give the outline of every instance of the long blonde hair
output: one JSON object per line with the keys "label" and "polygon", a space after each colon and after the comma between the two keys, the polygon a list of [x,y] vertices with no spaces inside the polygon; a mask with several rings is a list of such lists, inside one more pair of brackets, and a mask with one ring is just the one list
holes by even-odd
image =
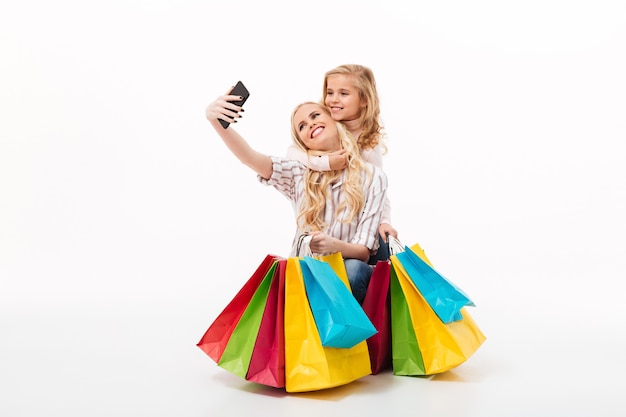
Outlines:
{"label": "long blonde hair", "polygon": [[[306,170],[304,181],[304,202],[299,206],[300,211],[297,216],[296,221],[304,231],[323,231],[327,225],[323,222],[324,212],[327,202],[332,198],[330,194],[331,184],[335,183],[341,176],[345,169],[346,177],[342,187],[345,196],[336,209],[336,215],[347,207],[348,217],[342,221],[348,223],[362,212],[365,202],[362,185],[364,180],[371,181],[371,173],[361,157],[358,145],[353,137],[340,122],[335,122],[337,127],[339,141],[342,149],[346,149],[347,161],[347,167],[343,170],[317,171],[310,169]],[[307,157],[323,155],[328,152],[311,151],[300,139],[294,121],[295,114],[300,107],[307,104],[313,104],[319,106],[320,110],[330,116],[330,112],[323,104],[312,102],[306,102],[296,106],[291,116],[292,128],[292,139],[299,148],[306,153]],[[362,170],[366,170],[368,175],[365,180],[361,175]]]}
{"label": "long blonde hair", "polygon": [[353,80],[354,86],[358,92],[360,97],[366,104],[359,117],[359,125],[363,127],[357,141],[360,149],[368,149],[373,148],[380,144],[383,146],[383,154],[387,150],[386,145],[382,142],[385,138],[384,129],[380,121],[380,103],[375,80],[374,75],[371,69],[365,66],[356,64],[345,64],[337,67],[326,72],[324,77],[322,103],[323,105],[326,99],[328,83],[328,78],[332,76],[339,75],[346,76]]}

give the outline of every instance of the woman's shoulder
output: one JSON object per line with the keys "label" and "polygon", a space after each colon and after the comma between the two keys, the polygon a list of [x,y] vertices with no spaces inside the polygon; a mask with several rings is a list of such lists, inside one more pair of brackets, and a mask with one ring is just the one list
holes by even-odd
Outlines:
{"label": "woman's shoulder", "polygon": [[386,175],[382,167],[378,166],[375,164],[366,160],[363,161],[362,175],[365,176],[369,176],[374,178],[378,178],[382,177],[386,178]]}
{"label": "woman's shoulder", "polygon": [[370,192],[373,190],[379,190],[386,189],[388,185],[388,180],[386,175],[383,169],[369,162],[365,162],[362,171],[362,185],[364,192]]}

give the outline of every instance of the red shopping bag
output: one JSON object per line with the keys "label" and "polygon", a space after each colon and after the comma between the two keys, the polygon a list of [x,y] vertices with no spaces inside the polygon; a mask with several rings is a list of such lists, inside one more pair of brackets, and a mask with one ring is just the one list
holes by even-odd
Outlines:
{"label": "red shopping bag", "polygon": [[391,348],[390,282],[390,261],[378,261],[374,268],[362,306],[363,309],[378,332],[378,333],[367,339],[372,370],[372,374],[377,374],[386,369],[390,368],[392,363]]}
{"label": "red shopping bag", "polygon": [[267,273],[279,257],[272,255],[267,255],[263,261],[251,277],[209,327],[197,345],[202,350],[217,363],[219,362],[228,342],[228,341],[250,301]]}
{"label": "red shopping bag", "polygon": [[285,387],[285,361],[284,338],[284,311],[285,279],[286,260],[279,260],[277,268],[272,282],[263,316],[252,354],[246,378],[247,380],[279,388]]}
{"label": "red shopping bag", "polygon": [[229,371],[242,378],[246,377],[258,333],[266,306],[269,293],[278,263],[274,262],[256,291],[238,322],[230,337],[218,363],[218,365],[224,369]]}

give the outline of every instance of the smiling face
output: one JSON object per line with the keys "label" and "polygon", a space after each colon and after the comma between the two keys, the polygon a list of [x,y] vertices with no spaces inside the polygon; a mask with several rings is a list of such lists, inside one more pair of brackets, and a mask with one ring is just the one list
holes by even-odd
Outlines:
{"label": "smiling face", "polygon": [[355,86],[353,79],[350,76],[338,74],[329,76],[326,81],[326,90],[324,94],[324,103],[331,111],[333,119],[344,122],[349,121],[356,120],[360,117],[362,109],[366,106],[366,102],[361,97]]}
{"label": "smiling face", "polygon": [[325,152],[331,152],[341,149],[336,122],[331,116],[328,109],[321,105],[316,103],[305,103],[296,108],[292,117],[292,129],[294,134],[306,149]]}

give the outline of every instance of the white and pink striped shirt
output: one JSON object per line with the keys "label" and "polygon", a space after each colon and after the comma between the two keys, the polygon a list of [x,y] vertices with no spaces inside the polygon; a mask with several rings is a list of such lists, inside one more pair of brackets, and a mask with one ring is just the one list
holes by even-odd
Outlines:
{"label": "white and pink striped shirt", "polygon": [[[338,215],[335,210],[343,199],[343,183],[345,179],[345,170],[337,183],[331,185],[332,200],[326,205],[323,219],[327,226],[325,233],[340,240],[356,244],[362,244],[374,252],[378,247],[378,230],[386,198],[387,186],[387,178],[383,171],[372,164],[368,164],[371,174],[371,182],[367,181],[367,174],[364,170],[361,175],[364,180],[363,189],[365,200],[363,211],[349,223],[341,223],[346,218],[348,210],[344,209]],[[296,216],[300,212],[299,207],[303,202],[305,174],[308,168],[301,162],[281,157],[271,157],[273,165],[273,173],[268,180],[258,177],[261,183],[274,187],[290,200]],[[295,247],[299,236],[305,232],[299,223],[294,239],[291,256],[295,256]]]}
{"label": "white and pink striped shirt", "polygon": [[[312,157],[298,147],[294,144],[291,144],[287,150],[286,157],[290,159],[299,160],[310,168],[316,171],[330,171],[330,159],[328,155],[324,155]],[[382,169],[383,169],[383,160],[382,147],[380,144],[373,148],[361,149],[361,157],[366,161]],[[381,219],[381,223],[391,224],[391,209],[389,199],[386,197]]]}

